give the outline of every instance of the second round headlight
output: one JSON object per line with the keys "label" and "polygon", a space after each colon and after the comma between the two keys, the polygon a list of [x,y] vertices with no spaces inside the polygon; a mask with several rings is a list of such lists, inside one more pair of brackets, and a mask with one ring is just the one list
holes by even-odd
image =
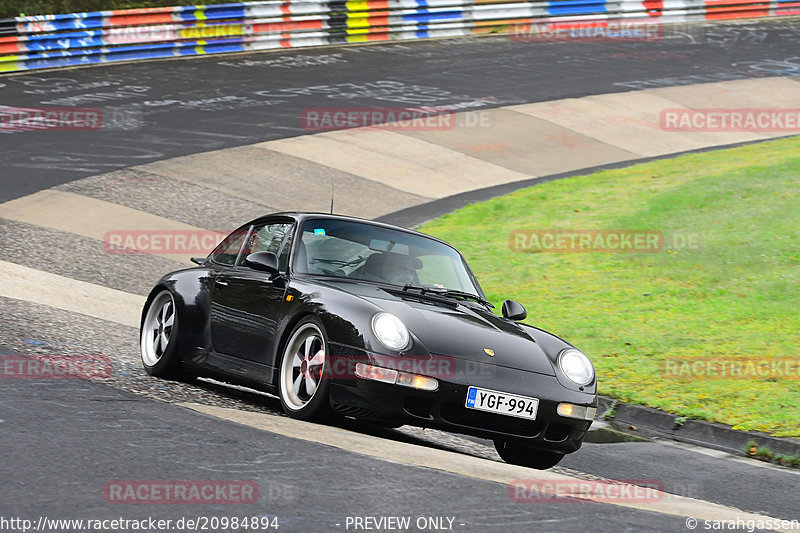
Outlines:
{"label": "second round headlight", "polygon": [[559,365],[564,374],[572,381],[581,386],[585,386],[592,382],[595,376],[595,372],[592,364],[586,355],[574,348],[570,348],[562,351],[559,356]]}

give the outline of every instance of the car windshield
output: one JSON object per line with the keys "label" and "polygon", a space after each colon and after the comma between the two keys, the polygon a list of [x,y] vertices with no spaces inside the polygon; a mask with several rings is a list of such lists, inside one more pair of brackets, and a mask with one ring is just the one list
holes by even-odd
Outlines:
{"label": "car windshield", "polygon": [[442,290],[455,290],[478,296],[480,292],[476,286],[461,255],[453,248],[434,239],[360,222],[332,219],[311,219],[304,222],[293,262],[294,272],[371,281],[395,285],[402,288],[408,285]]}

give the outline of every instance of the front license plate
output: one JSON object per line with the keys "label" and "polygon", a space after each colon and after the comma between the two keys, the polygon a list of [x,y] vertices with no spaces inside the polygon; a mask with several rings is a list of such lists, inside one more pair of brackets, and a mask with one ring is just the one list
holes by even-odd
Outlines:
{"label": "front license plate", "polygon": [[465,406],[468,408],[528,419],[535,419],[537,413],[539,400],[535,398],[520,396],[502,392],[469,386]]}

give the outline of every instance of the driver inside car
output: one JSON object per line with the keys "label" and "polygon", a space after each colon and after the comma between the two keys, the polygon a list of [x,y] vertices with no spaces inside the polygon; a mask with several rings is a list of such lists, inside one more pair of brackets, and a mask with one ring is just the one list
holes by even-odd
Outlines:
{"label": "driver inside car", "polygon": [[371,255],[367,260],[363,268],[363,279],[370,279],[376,281],[383,281],[402,286],[409,284],[417,285],[419,282],[417,275],[417,269],[421,268],[422,264],[420,259],[406,255],[391,253],[378,252]]}

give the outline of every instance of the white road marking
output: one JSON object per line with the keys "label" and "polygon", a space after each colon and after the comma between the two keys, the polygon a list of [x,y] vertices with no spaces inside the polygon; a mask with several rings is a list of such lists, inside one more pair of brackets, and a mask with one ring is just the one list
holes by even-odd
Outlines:
{"label": "white road marking", "polygon": [[[397,133],[375,128],[358,128],[289,138],[262,143],[257,146],[305,159],[378,182],[416,195],[438,198],[493,185],[528,179],[532,177],[442,146]],[[525,139],[524,143],[531,143],[530,139]]]}
{"label": "white road marking", "polygon": [[[102,242],[106,241],[113,244],[108,235],[115,234],[125,236],[150,235],[154,232],[161,237],[157,242],[152,239],[144,239],[147,244],[153,243],[158,248],[142,249],[142,253],[150,253],[182,263],[188,263],[188,255],[203,255],[164,248],[167,238],[174,238],[177,232],[189,232],[189,235],[201,236],[209,233],[203,229],[125,206],[69,192],[52,189],[48,189],[0,204],[0,218],[3,218],[84,236]],[[166,250],[167,253],[154,253]]]}
{"label": "white road marking", "polygon": [[114,289],[108,288],[4,261],[0,261],[0,296],[36,303],[109,321],[126,326],[139,328],[140,314],[145,298],[141,296]]}
{"label": "white road marking", "polygon": [[[177,405],[212,416],[292,438],[318,443],[392,462],[424,467],[503,484],[511,486],[514,480],[535,480],[542,492],[547,492],[545,482],[571,482],[579,479],[549,471],[540,471],[428,447],[384,439],[339,428],[305,422],[284,417],[191,403],[178,403]],[[769,517],[706,501],[661,492],[661,497],[653,501],[627,502],[595,499],[590,495],[578,495],[580,499],[669,515],[693,517],[699,520],[775,520]]]}

